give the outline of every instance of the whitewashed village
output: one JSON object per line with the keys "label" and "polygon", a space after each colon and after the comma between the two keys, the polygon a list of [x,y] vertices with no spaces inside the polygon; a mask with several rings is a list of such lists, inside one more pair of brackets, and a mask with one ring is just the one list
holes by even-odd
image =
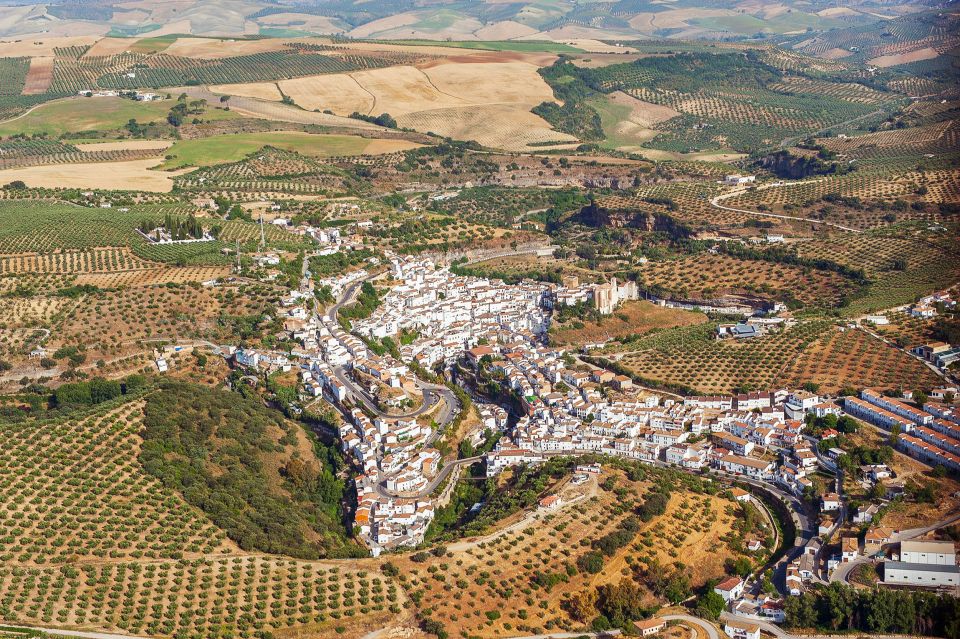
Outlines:
{"label": "whitewashed village", "polygon": [[[790,511],[797,529],[797,543],[778,563],[780,595],[763,594],[755,577],[729,577],[715,587],[737,620],[730,621],[731,636],[758,637],[761,628],[748,620],[775,624],[784,621],[783,597],[801,594],[812,585],[844,580],[855,566],[868,561],[878,566],[885,586],[960,590],[960,573],[951,542],[924,540],[924,531],[901,531],[868,524],[892,500],[903,497],[903,484],[881,463],[852,469],[862,480],[878,487],[875,501],[850,508],[837,481],[809,508],[816,475],[844,473],[843,451],[830,445],[838,424],[849,427],[854,418],[897,436],[898,450],[933,466],[960,472],[960,410],[951,404],[959,389],[949,385],[934,389],[922,408],[869,389],[859,389],[858,396],[823,396],[811,390],[780,388],[723,396],[679,396],[642,387],[629,376],[584,362],[581,353],[550,346],[547,334],[555,307],[588,303],[604,314],[613,313],[621,302],[639,297],[634,282],[587,284],[568,278],[561,284],[526,281],[513,285],[485,278],[461,276],[427,258],[386,254],[386,263],[372,257],[363,267],[315,282],[305,267],[301,288],[290,293],[278,310],[287,335],[301,345],[288,352],[228,349],[236,366],[257,371],[299,371],[302,401],[326,403],[340,413],[339,442],[357,469],[354,531],[374,555],[420,545],[438,507],[443,504],[465,465],[483,458],[488,478],[521,465],[536,465],[553,456],[600,456],[600,462],[578,466],[574,485],[601,471],[603,456],[620,457],[712,476],[750,489],[732,488],[732,497],[768,509],[753,492],[779,501]],[[446,460],[435,444],[461,409],[452,387],[474,388],[493,382],[510,401],[501,406],[471,389],[483,426],[469,436],[478,447],[493,433],[496,445],[475,458]],[[769,312],[718,327],[716,339],[749,339],[780,328],[779,305]],[[341,324],[338,309],[353,302],[363,285],[373,282],[390,287],[370,316]],[[361,249],[363,245],[334,229],[298,228],[319,242],[318,256]],[[917,349],[915,355],[940,368],[957,356],[948,345],[933,344]],[[320,311],[313,295],[318,286],[327,289],[337,302]],[[377,354],[368,344],[384,338],[395,339],[396,351]],[[254,257],[258,267],[269,269],[280,261],[273,253]],[[558,508],[559,495],[542,500],[541,508]],[[753,551],[770,552],[760,541],[751,541]],[[431,381],[422,378],[425,371],[442,371]],[[829,424],[811,435],[810,424]],[[936,301],[954,303],[948,295],[938,295]]]}

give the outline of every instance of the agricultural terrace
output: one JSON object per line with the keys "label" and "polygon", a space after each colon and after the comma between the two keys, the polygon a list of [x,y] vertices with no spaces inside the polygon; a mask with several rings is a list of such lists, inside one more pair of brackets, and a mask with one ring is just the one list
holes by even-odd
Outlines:
{"label": "agricultural terrace", "polygon": [[97,83],[103,87],[117,89],[135,89],[145,87],[171,87],[260,82],[384,67],[391,64],[392,60],[377,55],[339,54],[335,52],[318,51],[305,47],[295,49],[262,52],[210,60],[182,57],[162,52],[146,57],[135,54],[121,54],[112,58],[110,64],[120,67],[97,78]]}
{"label": "agricultural terrace", "polygon": [[889,323],[885,325],[877,325],[869,327],[872,331],[902,347],[909,349],[913,346],[937,340],[937,334],[935,330],[936,320],[932,319],[915,318],[904,310],[887,312],[884,315]]}
{"label": "agricultural terrace", "polygon": [[108,290],[83,296],[80,301],[54,330],[50,340],[56,345],[82,345],[86,347],[87,361],[91,363],[99,359],[112,360],[144,349],[144,341],[207,340],[216,343],[256,339],[266,328],[263,315],[274,306],[279,296],[279,292],[269,285],[248,285],[202,288],[194,283],[182,284],[163,283],[155,285],[142,285],[124,290]]}
{"label": "agricultural terrace", "polygon": [[862,388],[866,387],[891,390],[923,388],[932,388],[941,383],[941,379],[925,365],[907,353],[872,336],[863,330],[833,327],[803,350],[795,360],[789,362],[776,381],[780,386],[795,388],[810,382],[818,385],[822,393],[835,393],[845,387]]}
{"label": "agricultural terrace", "polygon": [[960,202],[960,178],[955,170],[933,168],[917,172],[917,162],[906,160],[865,165],[850,173],[840,176],[833,175],[809,179],[788,186],[760,189],[749,189],[723,201],[724,206],[752,211],[764,211],[777,214],[796,215],[802,210],[802,216],[836,223],[855,228],[866,229],[912,219],[939,221],[949,207]]}
{"label": "agricultural terrace", "polygon": [[895,129],[844,138],[822,138],[817,141],[830,150],[848,157],[863,159],[874,159],[890,157],[915,157],[924,154],[954,154],[960,142],[960,124],[955,120],[946,120],[921,126]]}
{"label": "agricultural terrace", "polygon": [[316,157],[352,156],[366,154],[378,155],[415,148],[420,145],[404,140],[379,140],[356,136],[338,135],[315,135],[293,131],[278,131],[266,133],[232,134],[199,139],[177,141],[167,152],[167,160],[160,168],[169,170],[189,166],[208,166],[239,161],[267,146]]}
{"label": "agricultural terrace", "polygon": [[[473,637],[493,638],[518,634],[575,631],[588,625],[600,613],[615,619],[616,613],[606,606],[615,589],[628,589],[638,609],[636,620],[647,613],[646,609],[683,600],[696,588],[727,573],[723,557],[743,556],[743,536],[752,532],[762,539],[764,530],[753,512],[746,516],[737,503],[702,492],[707,485],[679,474],[668,477],[639,465],[604,462],[605,473],[582,487],[552,487],[565,502],[555,511],[541,508],[521,516],[517,513],[501,522],[496,532],[438,547],[431,553],[423,552],[388,561],[400,570],[400,583],[423,617],[437,622],[449,632],[459,630]],[[497,478],[508,485],[482,507],[477,519],[484,518],[484,509],[502,508],[511,498],[511,484],[527,485],[525,478]],[[534,505],[538,492],[523,497],[525,505]]]}
{"label": "agricultural terrace", "polygon": [[671,328],[706,322],[708,318],[702,313],[658,306],[646,301],[629,301],[622,304],[613,315],[587,319],[573,319],[560,323],[554,321],[551,325],[549,333],[551,343],[576,345],[593,344],[630,335],[638,335]]}
{"label": "agricultural terrace", "polygon": [[711,300],[730,295],[741,295],[766,299],[792,299],[806,306],[835,306],[859,287],[856,283],[837,272],[769,261],[742,259],[729,255],[703,252],[694,255],[660,261],[651,261],[638,267],[638,284],[647,289],[682,299]]}
{"label": "agricultural terrace", "polygon": [[384,626],[401,613],[405,597],[395,583],[383,575],[357,570],[342,563],[310,562],[260,555],[214,556],[205,559],[81,564],[56,567],[24,568],[6,564],[0,567],[0,599],[11,622],[64,626],[102,631],[171,636],[179,634],[194,637],[257,637],[265,633],[308,633],[312,635],[358,637],[364,628]]}
{"label": "agricultural terrace", "polygon": [[142,401],[134,400],[104,411],[81,414],[51,423],[32,421],[0,425],[0,438],[6,452],[0,464],[0,481],[5,487],[0,493],[4,513],[0,543],[0,556],[6,566],[60,564],[96,560],[194,558],[204,554],[229,552],[235,548],[218,528],[143,471],[137,458],[141,441],[138,435],[142,420]]}
{"label": "agricultural terrace", "polygon": [[870,282],[859,294],[851,296],[844,312],[851,315],[880,311],[913,302],[916,298],[936,289],[949,287],[960,281],[960,269],[955,251],[948,241],[955,234],[951,227],[938,231],[929,231],[926,224],[901,224],[858,234],[843,234],[827,238],[815,238],[792,245],[800,257],[812,259],[823,259],[850,267],[863,268]]}
{"label": "agricultural terrace", "polygon": [[[219,227],[219,240],[184,244],[151,244],[135,230],[148,219],[162,224],[163,214],[156,214],[149,205],[132,205],[127,212],[114,208],[104,209],[58,202],[22,201],[0,201],[0,254],[5,271],[9,263],[12,273],[22,262],[20,255],[38,255],[37,260],[65,264],[90,264],[86,262],[72,262],[66,257],[38,257],[69,250],[80,251],[108,247],[128,247],[139,259],[183,265],[222,265],[229,262],[229,258],[221,254],[221,250],[239,240],[243,243],[258,241],[260,233],[259,225],[241,220],[200,220],[210,228]],[[296,244],[299,239],[275,227],[268,230],[268,241]],[[121,271],[134,264],[132,257],[121,262],[118,254],[113,262]],[[174,218],[186,217],[175,213]]]}
{"label": "agricultural terrace", "polygon": [[[632,132],[635,143],[665,151],[684,152],[711,150],[750,152],[773,146],[790,137],[813,133],[867,116],[878,117],[900,104],[903,98],[858,84],[809,79],[792,75],[762,61],[756,51],[739,52],[694,52],[643,58],[627,63],[609,65],[594,69],[582,68],[562,60],[540,71],[565,107],[552,111],[558,117],[549,119],[559,130],[570,132],[570,117],[578,112],[580,101],[599,95],[622,93],[639,101],[622,118],[639,126],[632,129],[620,127],[611,121],[610,102],[600,110],[607,110],[604,130],[615,135]],[[643,103],[666,107],[677,113],[676,117],[636,119],[635,114],[643,108]],[[585,110],[576,119],[581,121],[593,111],[585,101]]]}
{"label": "agricultural terrace", "polygon": [[598,357],[612,362],[614,367],[620,369],[642,381],[695,394],[728,394],[739,390],[771,388],[785,369],[812,343],[831,327],[830,323],[823,321],[808,321],[769,335],[743,340],[728,340],[718,341],[715,337],[715,323],[695,325],[628,339],[599,351]]}

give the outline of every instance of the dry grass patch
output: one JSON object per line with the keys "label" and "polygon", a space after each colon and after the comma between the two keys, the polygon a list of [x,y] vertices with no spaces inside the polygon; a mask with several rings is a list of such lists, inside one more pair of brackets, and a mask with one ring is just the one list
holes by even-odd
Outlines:
{"label": "dry grass patch", "polygon": [[104,163],[86,163],[38,166],[13,169],[0,170],[0,183],[7,183],[18,180],[23,181],[28,187],[47,188],[82,188],[116,190],[128,190],[133,189],[152,192],[170,192],[173,188],[173,180],[179,173],[150,171],[163,161],[159,159],[151,159]]}
{"label": "dry grass patch", "polygon": [[273,101],[279,101],[283,97],[278,87],[276,82],[257,82],[255,83],[247,83],[211,86],[210,90],[215,92],[258,99]]}
{"label": "dry grass patch", "polygon": [[580,322],[579,328],[576,321],[551,327],[550,334],[551,343],[580,345],[599,342],[632,334],[641,334],[656,330],[701,323],[707,321],[707,317],[702,313],[658,306],[646,301],[630,301],[625,303],[612,315],[604,317],[598,322]]}

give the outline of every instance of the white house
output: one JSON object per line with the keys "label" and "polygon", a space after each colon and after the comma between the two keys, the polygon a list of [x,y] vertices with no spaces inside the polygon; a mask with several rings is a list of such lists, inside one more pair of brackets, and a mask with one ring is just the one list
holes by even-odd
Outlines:
{"label": "white house", "polygon": [[713,590],[723,598],[725,602],[729,602],[742,596],[744,589],[744,584],[743,580],[736,576],[731,576],[718,583]]}
{"label": "white house", "polygon": [[724,632],[732,639],[760,639],[760,628],[759,624],[747,622],[731,621],[729,620],[724,622]]}

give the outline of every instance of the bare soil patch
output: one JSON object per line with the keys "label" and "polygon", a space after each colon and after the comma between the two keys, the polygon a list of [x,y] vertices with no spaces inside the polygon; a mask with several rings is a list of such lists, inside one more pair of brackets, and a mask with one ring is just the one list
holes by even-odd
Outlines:
{"label": "bare soil patch", "polygon": [[463,140],[473,140],[485,146],[507,150],[531,150],[530,144],[536,144],[539,151],[545,148],[573,148],[579,143],[573,136],[553,130],[545,120],[517,105],[486,105],[438,109],[408,114],[398,118],[399,124],[424,132],[430,132]]}
{"label": "bare soil patch", "polygon": [[54,58],[51,56],[36,56],[31,59],[29,70],[25,80],[24,87],[22,91],[22,95],[35,95],[43,93],[49,89],[53,79]]}
{"label": "bare soil patch", "polygon": [[80,150],[84,152],[105,151],[130,150],[162,150],[170,147],[173,142],[162,140],[126,140],[122,141],[95,143],[84,143],[74,145]]}
{"label": "bare soil patch", "polygon": [[933,47],[926,47],[905,53],[885,55],[874,58],[869,60],[869,64],[883,68],[914,62],[925,60],[934,59],[940,55]]}
{"label": "bare soil patch", "polygon": [[[98,40],[99,36],[46,37],[34,39],[15,37],[10,37],[0,40],[0,57],[47,56],[53,56],[55,48],[74,46],[80,46],[92,44]],[[4,11],[10,11],[11,7],[5,7]],[[2,25],[2,19],[0,19],[0,25]]]}
{"label": "bare soil patch", "polygon": [[105,37],[96,42],[84,55],[84,58],[90,58],[114,55],[125,52],[134,41],[127,38],[119,38]]}

